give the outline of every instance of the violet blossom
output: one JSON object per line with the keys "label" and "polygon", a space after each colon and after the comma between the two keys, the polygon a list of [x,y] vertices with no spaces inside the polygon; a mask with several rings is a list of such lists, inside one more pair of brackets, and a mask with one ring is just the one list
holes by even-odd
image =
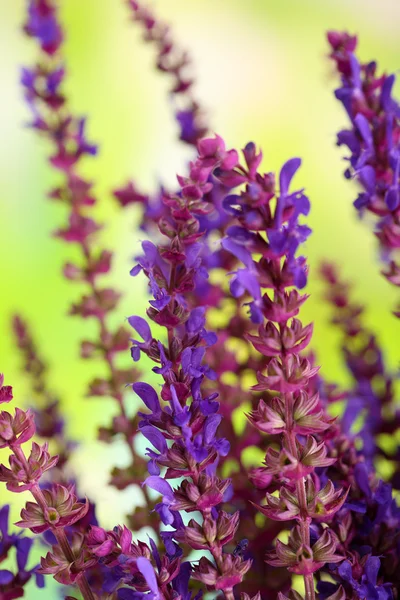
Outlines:
{"label": "violet blossom", "polygon": [[395,375],[389,371],[384,359],[383,352],[375,335],[367,329],[363,321],[364,306],[352,301],[349,292],[349,285],[340,279],[337,269],[333,265],[325,264],[321,268],[321,275],[327,285],[325,296],[326,300],[331,304],[334,310],[331,322],[343,332],[342,353],[348,370],[354,380],[354,385],[347,393],[348,400],[341,420],[342,430],[346,435],[351,436],[351,431],[356,419],[364,413],[363,424],[357,436],[362,442],[362,450],[366,460],[372,460],[382,452],[376,442],[377,436],[382,433],[393,433],[398,427],[398,411],[395,404],[394,385]]}
{"label": "violet blossom", "polygon": [[[109,396],[114,399],[118,408],[118,414],[113,420],[109,427],[103,427],[99,432],[100,439],[109,442],[117,436],[122,436],[126,443],[136,470],[141,460],[134,447],[136,420],[128,417],[123,396],[123,386],[136,378],[137,374],[134,369],[121,368],[116,362],[117,356],[129,348],[129,334],[123,326],[113,329],[108,322],[109,314],[117,308],[120,296],[114,289],[102,286],[98,279],[111,270],[112,252],[97,246],[96,234],[103,226],[93,218],[91,210],[97,201],[92,192],[92,183],[82,178],[78,172],[79,163],[84,154],[96,155],[97,147],[87,141],[85,132],[86,120],[73,114],[62,91],[65,74],[62,53],[62,32],[57,20],[58,14],[55,3],[51,0],[28,0],[29,16],[25,31],[41,45],[40,61],[31,69],[23,69],[22,80],[26,98],[33,116],[31,126],[51,142],[53,153],[48,161],[62,174],[62,183],[50,192],[50,197],[54,200],[66,203],[69,211],[67,222],[55,232],[55,236],[78,247],[81,257],[78,263],[67,262],[63,269],[66,279],[81,283],[85,290],[79,299],[72,304],[70,314],[86,319],[91,318],[97,322],[97,333],[94,339],[83,340],[81,346],[81,356],[86,359],[100,357],[106,366],[106,376],[97,377],[89,383],[88,396]],[[57,32],[57,40],[49,46],[46,37],[50,24],[52,33]],[[132,468],[128,467],[125,474],[126,485],[135,483],[136,479],[131,476]],[[141,474],[146,465],[142,460]]]}
{"label": "violet blossom", "polygon": [[38,588],[44,587],[44,578],[38,571],[38,565],[28,570],[26,568],[30,553],[33,543],[32,539],[22,535],[22,532],[16,533],[9,533],[8,529],[9,515],[9,505],[3,505],[0,510],[0,563],[4,561],[13,548],[16,552],[16,560],[17,572],[15,573],[7,569],[0,569],[0,597],[4,600],[13,600],[24,595],[24,587],[31,579],[33,575],[36,580],[36,584]]}
{"label": "violet blossom", "polygon": [[[349,165],[345,172],[345,178],[356,178],[363,189],[353,204],[361,213],[371,212],[377,217],[375,234],[379,242],[382,257],[387,266],[383,274],[394,285],[400,285],[399,268],[396,251],[399,246],[398,213],[400,209],[399,175],[400,163],[399,145],[400,133],[400,107],[392,95],[396,75],[378,74],[377,62],[360,63],[355,53],[357,46],[357,37],[344,32],[330,31],[327,35],[331,50],[330,56],[335,62],[342,86],[335,91],[335,96],[343,105],[350,121],[350,129],[344,129],[338,134],[337,145],[346,145],[350,152]],[[398,310],[395,314],[399,316]]]}

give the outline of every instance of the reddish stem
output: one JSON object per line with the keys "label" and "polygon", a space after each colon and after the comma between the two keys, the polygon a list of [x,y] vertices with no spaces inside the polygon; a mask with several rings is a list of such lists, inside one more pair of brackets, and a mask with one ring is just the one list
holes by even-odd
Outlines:
{"label": "reddish stem", "polygon": [[[64,529],[51,526],[52,532],[56,538],[59,545],[67,561],[71,563],[75,561],[75,557],[66,535]],[[82,572],[76,580],[76,584],[81,592],[84,600],[97,600],[90,588],[87,581],[84,573]],[[47,504],[46,499],[38,484],[36,484],[31,488],[31,492],[37,503],[45,513],[49,507]],[[20,446],[11,446],[11,450],[24,466],[26,473],[29,473],[29,466],[25,454]]]}
{"label": "reddish stem", "polygon": [[[300,480],[296,481],[296,491],[299,502],[300,510],[299,516],[300,518],[300,529],[303,546],[310,547],[310,527],[311,519],[308,515],[308,507],[305,484],[305,479],[303,476]],[[285,433],[291,455],[300,461],[299,453],[296,441],[296,435],[293,428],[293,398],[292,394],[285,394],[286,406],[286,425],[287,429]],[[315,591],[313,574],[304,574],[305,596],[305,600],[315,600]]]}

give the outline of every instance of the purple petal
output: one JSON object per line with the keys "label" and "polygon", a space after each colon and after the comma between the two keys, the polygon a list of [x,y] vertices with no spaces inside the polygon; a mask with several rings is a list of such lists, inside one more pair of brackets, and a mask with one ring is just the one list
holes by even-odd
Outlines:
{"label": "purple petal", "polygon": [[[177,396],[175,388],[173,384],[172,383],[170,387],[171,395],[171,405],[174,412],[174,413],[178,414],[182,412],[182,407]],[[188,350],[191,351],[190,347]]]}
{"label": "purple petal", "polygon": [[30,550],[33,544],[33,540],[29,538],[26,537],[18,539],[17,544],[17,559],[18,569],[21,571],[25,570]]}
{"label": "purple petal", "polygon": [[8,529],[9,509],[9,505],[4,505],[0,510],[0,530],[4,536],[2,537],[6,537],[8,533]]}
{"label": "purple petal", "polygon": [[193,309],[186,324],[186,328],[189,333],[197,333],[201,331],[205,324],[205,311],[204,307],[198,307]]}
{"label": "purple petal", "polygon": [[230,226],[227,231],[227,236],[240,244],[244,244],[249,241],[255,240],[256,237],[255,234],[239,226]]}
{"label": "purple petal", "polygon": [[159,552],[156,544],[153,539],[149,536],[149,541],[152,551],[152,553],[156,563],[158,569],[161,570],[161,560]]}
{"label": "purple petal", "polygon": [[399,205],[400,201],[399,194],[399,189],[394,187],[390,187],[386,193],[385,198],[385,202],[390,211],[394,211]]}
{"label": "purple petal", "polygon": [[14,574],[11,572],[7,570],[0,570],[0,585],[6,585],[10,584],[13,580],[14,578]]}
{"label": "purple petal", "polygon": [[236,273],[235,281],[236,280],[236,285],[240,284],[255,300],[261,299],[261,292],[259,282],[257,276],[246,269],[239,269]]}
{"label": "purple petal", "polygon": [[132,346],[130,350],[131,354],[131,358],[136,362],[140,360],[140,348],[137,346]]}
{"label": "purple petal", "polygon": [[174,415],[174,423],[180,427],[182,427],[188,423],[190,421],[191,415],[189,408],[190,407],[185,407],[182,411]]}
{"label": "purple petal", "polygon": [[45,580],[43,574],[39,573],[36,570],[34,573],[35,577],[36,585],[40,589],[45,587]]}
{"label": "purple petal", "polygon": [[232,295],[234,298],[238,298],[244,294],[245,290],[239,279],[236,276],[231,280],[230,285],[230,291]]}
{"label": "purple petal", "polygon": [[192,570],[191,564],[189,562],[185,562],[181,564],[180,569],[178,576],[174,579],[173,584],[174,589],[179,595],[183,599],[190,597],[189,589],[189,585],[190,577]]}
{"label": "purple petal", "polygon": [[359,462],[361,463],[357,463],[354,469],[355,477],[357,483],[360,489],[367,498],[371,498],[371,492],[368,475],[368,471],[367,467],[365,463]]}
{"label": "purple petal", "polygon": [[380,559],[376,556],[369,556],[365,564],[364,571],[366,575],[367,580],[371,585],[375,586],[377,582],[377,578],[380,567]]}
{"label": "purple petal", "polygon": [[[130,271],[130,275],[134,277],[139,274],[142,269],[142,266],[140,264],[136,264]],[[124,591],[123,589],[122,591]]]}
{"label": "purple petal", "polygon": [[168,482],[160,477],[154,476],[150,476],[145,480],[144,484],[156,491],[164,497],[168,498],[172,502],[174,499],[174,497],[172,488]]}
{"label": "purple petal", "polygon": [[217,412],[219,408],[219,402],[215,401],[213,401],[217,396],[218,398],[218,394],[213,395],[201,401],[200,402],[200,409],[202,413],[204,416],[208,416]]}
{"label": "purple petal", "polygon": [[174,517],[168,505],[164,503],[160,503],[155,506],[155,509],[158,513],[164,525],[172,525],[174,521]]}
{"label": "purple petal", "polygon": [[222,239],[222,247],[233,255],[240,260],[243,264],[249,268],[251,268],[253,264],[252,254],[245,248],[243,246],[236,243],[229,238]]}
{"label": "purple petal", "polygon": [[307,282],[307,276],[305,271],[303,267],[298,267],[297,265],[293,271],[294,280],[294,284],[298,289],[302,289],[306,286]]}
{"label": "purple petal", "polygon": [[228,455],[230,448],[230,442],[224,438],[221,438],[216,442],[215,447],[218,452],[219,455],[224,457]]}
{"label": "purple petal", "polygon": [[187,347],[189,348],[185,348],[181,354],[181,365],[184,372],[187,373],[191,364],[191,357],[192,351],[191,347]]}
{"label": "purple petal", "polygon": [[375,171],[372,166],[367,165],[360,169],[358,175],[361,182],[368,192],[372,193],[374,191],[376,182],[376,176]]}
{"label": "purple petal", "polygon": [[258,306],[256,301],[255,301],[248,303],[250,314],[250,318],[253,324],[259,324],[263,323],[264,319],[264,317],[262,311]]}
{"label": "purple petal", "polygon": [[299,214],[308,215],[310,211],[311,206],[309,198],[306,195],[302,194],[300,196],[296,197],[294,202],[296,209],[297,214]]}
{"label": "purple petal", "polygon": [[364,141],[369,149],[373,150],[373,140],[369,122],[368,121],[365,116],[360,113],[355,117],[354,121]]}
{"label": "purple petal", "polygon": [[144,382],[137,382],[132,385],[133,390],[142,400],[148,409],[155,413],[160,413],[161,409],[158,397],[156,391],[148,384]]}
{"label": "purple petal", "polygon": [[145,254],[146,258],[149,262],[150,263],[154,265],[158,258],[158,251],[156,246],[151,242],[146,240],[147,241],[142,242],[142,248]]}
{"label": "purple petal", "polygon": [[218,337],[216,333],[212,332],[206,332],[204,329],[202,337],[205,342],[207,346],[211,346],[217,343],[218,339]]}
{"label": "purple petal", "polygon": [[352,575],[352,570],[351,565],[349,561],[346,561],[342,562],[338,569],[338,572],[341,578],[345,581],[351,584],[354,582],[355,583],[354,579]]}
{"label": "purple petal", "polygon": [[353,203],[355,207],[359,210],[365,208],[369,203],[371,198],[369,194],[367,193],[360,193],[357,198]]}
{"label": "purple petal", "polygon": [[381,95],[381,105],[385,111],[390,111],[393,102],[391,96],[392,89],[395,81],[395,75],[391,74],[393,75],[387,76],[382,86]]}
{"label": "purple petal", "polygon": [[350,64],[353,80],[353,86],[358,89],[361,89],[360,66],[360,65],[357,59],[354,54],[350,53]]}
{"label": "purple petal", "polygon": [[151,331],[149,325],[146,320],[141,317],[137,316],[132,316],[128,318],[129,325],[141,336],[143,340],[147,342],[151,340],[152,336]]}
{"label": "purple petal", "polygon": [[205,352],[205,348],[203,347],[198,347],[192,350],[192,367],[196,367],[196,368],[200,366],[204,356]]}
{"label": "purple petal", "polygon": [[337,138],[337,144],[338,146],[342,145],[346,145],[353,154],[359,154],[360,150],[360,144],[358,139],[354,132],[350,130],[343,130],[338,133]]}
{"label": "purple petal", "polygon": [[150,589],[155,595],[157,598],[159,593],[158,588],[157,580],[154,569],[150,562],[147,558],[143,557],[139,557],[136,563],[139,570],[144,577]]}
{"label": "purple petal", "polygon": [[200,254],[203,247],[201,243],[195,243],[188,247],[185,251],[186,255],[186,259],[185,263],[187,267],[190,267],[194,265],[196,261]]}
{"label": "purple petal", "polygon": [[221,421],[221,415],[217,414],[214,414],[207,417],[204,427],[204,440],[206,444],[211,444],[214,439],[218,428]]}
{"label": "purple petal", "polygon": [[148,472],[150,476],[159,476],[161,471],[160,472],[160,468],[157,463],[155,459],[153,459],[149,461],[147,465]]}
{"label": "purple petal", "polygon": [[280,172],[279,180],[280,192],[280,196],[286,196],[290,186],[291,181],[296,172],[299,168],[301,164],[301,158],[292,158],[285,163],[282,168]]}
{"label": "purple petal", "polygon": [[151,443],[158,451],[162,454],[167,451],[167,444],[165,439],[161,432],[161,431],[150,425],[148,425],[141,428],[140,431]]}
{"label": "purple petal", "polygon": [[267,231],[268,240],[271,248],[275,254],[280,254],[284,251],[288,235],[287,229],[279,230],[271,230]]}

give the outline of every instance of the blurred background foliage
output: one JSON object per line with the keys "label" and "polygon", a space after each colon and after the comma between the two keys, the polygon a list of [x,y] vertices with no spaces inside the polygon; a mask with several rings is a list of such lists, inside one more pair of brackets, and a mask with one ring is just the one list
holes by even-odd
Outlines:
{"label": "blurred background foliage", "polygon": [[[196,94],[208,112],[211,128],[223,136],[229,146],[242,147],[251,139],[264,150],[264,170],[278,170],[287,158],[300,155],[304,161],[295,186],[305,186],[313,204],[309,222],[314,231],[306,247],[311,268],[308,292],[312,295],[303,312],[304,321],[315,320],[314,347],[326,378],[345,384],[347,377],[339,350],[339,337],[329,323],[330,309],[323,304],[317,270],[320,259],[334,260],[354,285],[354,296],[367,305],[367,323],[377,332],[390,365],[396,368],[399,354],[398,323],[389,312],[397,298],[394,289],[379,276],[375,242],[366,223],[359,223],[352,205],[357,188],[343,179],[342,150],[335,147],[335,134],[346,122],[342,109],[332,95],[337,84],[326,56],[325,31],[334,27],[359,34],[361,59],[377,59],[384,70],[395,72],[399,65],[398,25],[400,17],[400,4],[395,0],[217,0],[158,0],[151,3],[158,16],[172,25],[175,39],[190,51],[197,80]],[[82,443],[74,463],[86,492],[96,499],[104,527],[116,524],[137,499],[129,488],[122,493],[106,487],[110,465],[124,464],[125,455],[117,443],[111,448],[94,441],[97,427],[108,421],[114,409],[112,401],[84,399],[85,384],[101,367],[78,360],[78,339],[90,336],[91,323],[66,317],[69,305],[79,294],[78,286],[70,285],[61,276],[61,265],[74,254],[72,248],[52,238],[50,232],[62,224],[66,216],[63,207],[46,200],[46,193],[58,180],[46,162],[49,147],[25,126],[29,116],[22,98],[19,77],[21,67],[35,62],[36,45],[21,33],[25,7],[23,0],[0,1],[1,142],[0,147],[0,255],[1,275],[0,308],[0,366],[21,404],[30,404],[30,388],[19,369],[20,361],[10,329],[10,316],[18,311],[28,319],[43,355],[51,364],[51,385],[62,397],[70,435]],[[144,191],[155,190],[160,182],[173,186],[176,172],[183,172],[191,152],[176,140],[177,131],[168,97],[169,81],[154,70],[154,49],[142,42],[140,29],[129,21],[129,13],[122,0],[60,0],[62,20],[66,33],[65,53],[68,72],[66,91],[74,113],[88,116],[89,139],[100,144],[99,156],[84,163],[85,174],[93,179],[99,200],[98,214],[106,225],[101,241],[116,248],[115,268],[109,280],[125,294],[117,320],[144,312],[146,291],[142,280],[129,278],[129,269],[142,236],[137,229],[138,214],[135,208],[119,212],[109,191],[133,177]],[[53,597],[33,589],[27,598]],[[17,517],[18,503],[14,499],[13,517]],[[9,499],[1,486],[1,501]]]}

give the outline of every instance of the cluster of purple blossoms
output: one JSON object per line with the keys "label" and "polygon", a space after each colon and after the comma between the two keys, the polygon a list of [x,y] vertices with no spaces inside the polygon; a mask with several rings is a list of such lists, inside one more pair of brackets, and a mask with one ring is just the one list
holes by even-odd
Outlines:
{"label": "cluster of purple blossoms", "polygon": [[11,550],[15,548],[16,560],[16,573],[7,569],[0,569],[0,597],[4,600],[13,600],[24,596],[24,587],[31,579],[33,575],[36,579],[36,586],[41,589],[44,585],[44,579],[42,574],[38,573],[38,566],[27,570],[27,564],[32,546],[33,540],[19,533],[9,533],[9,505],[4,505],[0,510],[0,531],[1,535],[0,542],[0,563],[6,560]]}
{"label": "cluster of purple blossoms", "polygon": [[[362,213],[369,211],[377,217],[375,234],[378,239],[382,258],[387,264],[383,274],[395,286],[400,286],[400,270],[397,253],[400,243],[399,217],[400,205],[400,106],[392,95],[396,75],[379,74],[377,63],[373,61],[361,65],[356,56],[357,38],[346,33],[331,31],[327,35],[331,50],[331,57],[335,62],[342,84],[335,92],[335,96],[343,105],[350,120],[351,128],[340,131],[337,137],[337,144],[346,146],[350,152],[349,165],[345,172],[345,178],[356,178],[362,189],[353,205]],[[400,311],[395,311],[396,316],[400,317]]]}
{"label": "cluster of purple blossoms", "polygon": [[[61,183],[48,195],[68,207],[67,223],[56,231],[56,237],[78,246],[81,261],[64,265],[65,278],[80,283],[84,291],[79,300],[72,303],[70,314],[95,320],[98,334],[81,342],[81,359],[100,358],[106,374],[91,381],[87,395],[111,397],[118,410],[110,425],[99,430],[99,439],[109,442],[122,437],[130,453],[130,465],[112,470],[111,484],[120,489],[141,485],[146,505],[133,508],[125,523],[105,530],[96,518],[94,505],[77,490],[68,458],[77,448],[66,437],[61,400],[47,387],[46,368],[25,321],[17,315],[12,324],[31,391],[31,409],[0,412],[0,447],[9,450],[8,466],[0,464],[0,479],[11,493],[31,493],[16,525],[36,535],[45,551],[39,566],[26,569],[33,538],[8,532],[8,506],[0,510],[0,560],[8,559],[7,569],[0,570],[0,599],[9,600],[23,596],[25,584],[35,576],[39,588],[48,574],[66,588],[71,600],[200,600],[204,593],[230,600],[397,600],[400,589],[400,510],[394,497],[400,485],[398,446],[383,444],[382,439],[397,434],[399,414],[395,397],[395,374],[388,369],[378,337],[363,324],[363,307],[353,302],[334,265],[323,264],[320,274],[326,285],[325,300],[334,308],[333,325],[341,331],[343,362],[352,378],[347,390],[324,380],[310,347],[314,327],[299,320],[309,271],[304,247],[312,230],[303,222],[311,206],[303,189],[292,185],[302,160],[293,157],[284,164],[278,176],[262,170],[262,154],[251,141],[241,152],[227,148],[221,136],[208,137],[202,109],[192,94],[193,80],[187,76],[188,54],[177,49],[168,27],[136,0],[128,0],[128,9],[157,51],[157,69],[173,79],[171,92],[180,138],[196,152],[184,175],[178,175],[176,191],[160,190],[156,198],[139,192],[133,181],[113,192],[121,207],[134,203],[141,205],[140,227],[148,235],[130,275],[146,278],[150,297],[146,315],[131,315],[124,326],[111,328],[109,316],[118,311],[120,293],[98,283],[111,268],[113,252],[100,246],[97,232],[103,227],[93,217],[92,183],[79,175],[80,158],[98,151],[85,137],[85,120],[75,116],[64,93],[63,34],[54,0],[27,0],[26,34],[38,42],[40,55],[35,67],[23,70],[22,83],[33,118],[31,126],[51,143],[50,163],[61,176]],[[343,86],[336,93],[351,119],[352,129],[340,132],[338,143],[347,145],[351,153],[347,177],[357,176],[364,190],[354,204],[379,216],[377,235],[390,265],[385,275],[397,284],[400,280],[394,254],[398,224],[399,109],[391,94],[394,76],[377,77],[375,63],[360,66],[355,57],[356,37],[330,32],[328,37]],[[143,355],[154,364],[150,381],[158,377],[157,390],[135,366]],[[143,409],[131,416],[127,383],[143,403]],[[0,404],[8,404],[14,396],[0,374]],[[152,532],[144,543],[134,533],[146,525]],[[118,354],[130,355],[131,366],[119,367]],[[331,415],[338,401],[344,406],[339,419]],[[135,438],[145,441],[146,451],[140,452]],[[385,478],[378,468],[385,462]]]}
{"label": "cluster of purple blossoms", "polygon": [[[91,339],[82,339],[80,354],[82,359],[101,359],[104,364],[104,375],[93,379],[88,385],[87,397],[112,397],[117,404],[118,412],[110,424],[99,429],[99,439],[109,444],[117,437],[124,437],[131,457],[131,464],[124,470],[123,477],[117,467],[113,470],[111,483],[120,489],[141,481],[146,464],[137,453],[134,444],[137,422],[128,416],[123,395],[124,386],[136,378],[139,374],[127,365],[121,368],[118,356],[129,349],[129,331],[122,325],[113,328],[109,323],[109,316],[117,309],[121,294],[114,289],[100,284],[101,277],[111,271],[113,253],[99,245],[96,235],[103,226],[93,218],[93,209],[97,201],[92,192],[93,183],[81,177],[78,172],[80,161],[84,155],[96,155],[97,147],[87,141],[85,132],[86,120],[72,114],[62,88],[66,75],[62,53],[63,38],[55,3],[49,0],[30,0],[28,4],[28,20],[24,30],[41,45],[40,59],[31,69],[23,68],[22,83],[33,118],[31,126],[49,141],[53,151],[49,161],[61,174],[61,183],[48,194],[51,199],[62,203],[68,207],[67,222],[53,234],[58,238],[79,248],[81,258],[79,262],[67,262],[63,268],[63,274],[68,280],[80,283],[84,290],[80,298],[71,302],[70,314],[85,319],[91,319],[97,322],[97,334]],[[47,419],[55,408],[49,404],[47,408]]]}

